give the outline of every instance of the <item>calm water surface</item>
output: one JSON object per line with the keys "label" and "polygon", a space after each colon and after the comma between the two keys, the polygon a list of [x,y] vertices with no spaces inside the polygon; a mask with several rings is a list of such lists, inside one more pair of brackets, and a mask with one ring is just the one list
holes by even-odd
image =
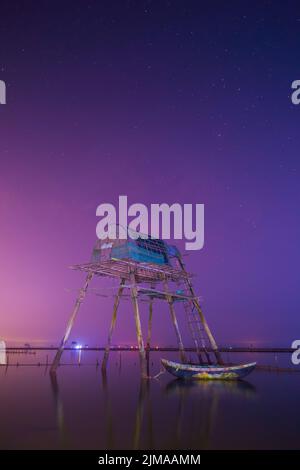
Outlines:
{"label": "calm water surface", "polygon": [[[11,356],[9,367],[1,366],[0,371],[0,449],[9,449],[195,449],[278,449],[300,448],[300,411],[299,407],[300,385],[300,373],[283,373],[254,371],[245,382],[200,382],[182,383],[166,373],[156,379],[141,381],[139,377],[139,361],[136,353],[112,353],[106,377],[101,374],[101,368],[96,366],[96,361],[101,361],[101,353],[82,352],[81,366],[78,366],[78,352],[65,352],[63,358],[66,364],[60,367],[55,378],[51,378],[45,366],[16,366],[11,364],[17,362],[29,364],[46,362],[46,352],[38,355]],[[159,359],[162,353],[152,353],[150,364],[152,376],[159,372]],[[177,358],[175,353],[163,353],[164,357]],[[268,363],[287,360],[281,358],[269,359]],[[256,360],[253,354],[248,360]]]}

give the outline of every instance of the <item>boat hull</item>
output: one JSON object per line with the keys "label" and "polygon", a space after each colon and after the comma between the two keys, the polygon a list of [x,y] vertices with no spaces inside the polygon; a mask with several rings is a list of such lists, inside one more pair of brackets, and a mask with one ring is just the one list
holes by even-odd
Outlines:
{"label": "boat hull", "polygon": [[206,365],[184,364],[171,361],[165,359],[161,359],[162,364],[166,370],[177,378],[186,379],[209,380],[235,380],[243,378],[253,371],[256,365],[256,363],[243,364],[231,366],[210,365]]}

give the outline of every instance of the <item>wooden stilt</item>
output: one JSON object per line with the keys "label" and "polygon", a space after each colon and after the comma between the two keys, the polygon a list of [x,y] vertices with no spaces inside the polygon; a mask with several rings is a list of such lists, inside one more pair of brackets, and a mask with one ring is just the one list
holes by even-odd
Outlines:
{"label": "wooden stilt", "polygon": [[109,355],[112,337],[116,322],[117,315],[117,311],[119,306],[121,296],[124,288],[125,280],[126,279],[121,279],[120,285],[116,296],[113,308],[113,313],[110,327],[108,337],[107,344],[105,350],[103,359],[102,364],[102,370],[106,370]]}
{"label": "wooden stilt", "polygon": [[[221,356],[216,342],[208,325],[206,320],[199,303],[198,299],[195,298],[195,293],[191,282],[189,278],[188,279],[187,277],[186,282],[189,288],[191,294],[193,298],[193,302],[197,310],[206,333],[210,343],[218,364],[222,365],[225,363],[224,362]],[[182,261],[181,257],[177,257],[180,266],[183,271],[186,272],[185,269],[184,264]]]}
{"label": "wooden stilt", "polygon": [[133,272],[131,275],[131,285],[132,283],[131,292],[131,296],[133,305],[134,313],[136,328],[137,339],[138,343],[140,360],[141,372],[142,378],[147,378],[147,370],[146,357],[143,338],[140,319],[138,301],[138,294],[135,276]]}
{"label": "wooden stilt", "polygon": [[54,358],[50,371],[51,373],[55,373],[60,361],[66,343],[69,337],[75,321],[77,315],[81,304],[85,297],[88,286],[94,275],[92,272],[89,272],[86,278],[85,285],[81,288],[72,313],[69,319],[65,333],[64,337],[63,337],[59,348]]}
{"label": "wooden stilt", "polygon": [[150,351],[151,343],[152,329],[152,325],[153,305],[153,299],[154,298],[150,297],[149,302],[149,309],[148,326],[148,330],[146,347],[146,351],[147,371],[147,375],[149,378],[150,374]]}
{"label": "wooden stilt", "polygon": [[152,325],[153,307],[153,300],[154,299],[150,298],[149,309],[148,326],[147,343],[146,347],[148,351],[149,350],[150,350],[151,341],[152,329]]}
{"label": "wooden stilt", "polygon": [[177,320],[174,307],[173,300],[171,295],[168,295],[169,292],[167,280],[165,280],[164,283],[165,291],[167,295],[167,299],[169,306],[171,316],[174,327],[177,340],[179,349],[180,359],[183,363],[186,363],[187,361],[184,348],[182,339]]}

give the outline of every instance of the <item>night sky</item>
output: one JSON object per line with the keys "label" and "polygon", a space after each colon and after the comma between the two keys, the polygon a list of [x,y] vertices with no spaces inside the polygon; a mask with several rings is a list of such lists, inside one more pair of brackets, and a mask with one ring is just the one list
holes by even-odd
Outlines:
{"label": "night sky", "polygon": [[[78,288],[83,283],[84,275],[67,269],[70,264],[88,261],[95,240],[96,208],[102,202],[116,203],[120,194],[127,194],[130,203],[205,203],[205,245],[202,251],[190,252],[186,260],[188,269],[197,275],[194,282],[208,320],[220,344],[260,343],[287,346],[300,335],[299,248],[300,239],[299,202],[300,107],[291,103],[291,82],[300,78],[300,2],[242,1],[83,1],[0,1],[0,78],[7,84],[7,104],[0,107],[0,336],[9,341],[58,341],[61,337]],[[72,338],[92,345],[105,343],[112,300],[91,295],[81,310]],[[158,304],[154,312],[154,338],[158,344],[175,344],[174,332],[166,309]],[[123,303],[114,342],[128,343],[136,339],[130,303]],[[101,287],[96,280],[92,287]]]}

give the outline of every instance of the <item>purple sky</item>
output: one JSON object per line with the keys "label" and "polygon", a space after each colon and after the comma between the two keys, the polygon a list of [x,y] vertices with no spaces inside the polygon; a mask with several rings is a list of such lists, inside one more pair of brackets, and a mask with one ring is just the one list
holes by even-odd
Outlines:
{"label": "purple sky", "polygon": [[[14,3],[3,1],[1,5],[0,48],[0,78],[7,83],[7,105],[0,107],[0,286],[0,336],[7,339],[59,341],[76,295],[65,290],[81,287],[85,276],[67,269],[68,265],[88,261],[95,238],[96,206],[103,202],[117,203],[119,194],[128,194],[129,203],[205,203],[205,248],[189,255],[186,260],[188,269],[196,274],[195,284],[208,320],[220,343],[262,342],[289,346],[292,340],[299,337],[299,199],[300,108],[291,104],[290,89],[292,80],[299,79],[299,46],[300,22],[293,9],[294,1],[282,5],[259,1],[256,9],[233,2],[148,2],[68,2]],[[110,319],[111,300],[90,296],[81,310],[72,339],[79,339],[89,344],[104,344]],[[167,310],[158,303],[155,311],[154,342],[168,344],[176,343]],[[122,305],[114,343],[135,341],[131,304]],[[92,287],[100,286],[100,280],[95,280]]]}

